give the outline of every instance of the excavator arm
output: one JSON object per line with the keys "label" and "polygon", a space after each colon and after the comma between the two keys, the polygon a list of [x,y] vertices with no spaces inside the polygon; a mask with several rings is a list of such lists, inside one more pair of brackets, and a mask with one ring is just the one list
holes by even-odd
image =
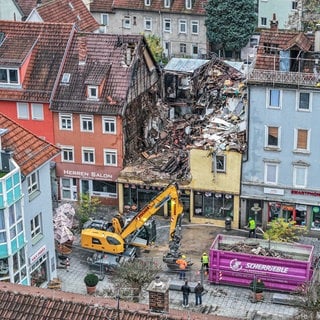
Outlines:
{"label": "excavator arm", "polygon": [[183,206],[180,200],[178,187],[176,183],[171,183],[161,192],[152,199],[141,211],[137,213],[131,221],[125,226],[120,235],[123,239],[127,239],[131,235],[142,227],[163,205],[169,201],[171,201],[171,216],[170,220],[169,241],[173,240],[175,236],[176,229],[178,221],[181,216],[183,212]]}

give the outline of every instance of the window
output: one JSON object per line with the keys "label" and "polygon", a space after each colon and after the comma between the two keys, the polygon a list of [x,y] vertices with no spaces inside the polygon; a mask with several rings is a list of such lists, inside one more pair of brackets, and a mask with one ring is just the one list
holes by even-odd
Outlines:
{"label": "window", "polygon": [[82,148],[82,162],[85,163],[91,164],[95,163],[95,152],[94,148]]}
{"label": "window", "polygon": [[109,166],[117,166],[117,152],[116,150],[108,149],[104,149],[104,165]]}
{"label": "window", "polygon": [[152,18],[146,17],[144,19],[144,29],[150,31],[152,30]]}
{"label": "window", "polygon": [[273,163],[269,162],[271,163],[265,163],[265,173],[264,182],[267,184],[277,184],[278,176],[278,165],[277,163]]}
{"label": "window", "polygon": [[186,54],[186,44],[184,43],[180,43],[180,53],[185,54]]}
{"label": "window", "polygon": [[31,236],[32,239],[36,238],[38,235],[42,234],[42,228],[41,213],[40,213],[32,219],[31,220],[30,222]]}
{"label": "window", "polygon": [[191,9],[192,7],[192,0],[185,0],[185,3],[186,9]]}
{"label": "window", "polygon": [[194,56],[198,56],[199,50],[198,49],[198,45],[192,45],[192,55]]}
{"label": "window", "polygon": [[298,2],[299,1],[295,0],[293,1],[292,2],[292,10],[297,10],[298,8]]}
{"label": "window", "polygon": [[295,129],[295,151],[300,151],[304,152],[309,151],[309,139],[310,133],[309,135],[309,130],[305,129]]}
{"label": "window", "polygon": [[88,91],[88,98],[91,99],[98,99],[98,87],[96,86],[89,86],[87,87]]}
{"label": "window", "polygon": [[277,89],[270,89],[269,92],[269,103],[268,107],[273,108],[280,108],[281,95],[281,91]]}
{"label": "window", "polygon": [[164,32],[171,32],[171,19],[164,19],[164,25],[163,23],[164,27]]}
{"label": "window", "polygon": [[0,83],[9,84],[19,84],[19,78],[18,69],[12,69],[0,68]]}
{"label": "window", "polygon": [[64,73],[62,77],[61,83],[62,82],[64,84],[68,84],[70,82],[70,78],[71,74],[69,73]]}
{"label": "window", "polygon": [[261,26],[267,26],[267,18],[265,17],[261,17]]}
{"label": "window", "polygon": [[310,109],[310,93],[306,92],[300,92],[299,95],[299,99],[298,110],[303,111],[309,111]]}
{"label": "window", "polygon": [[62,149],[61,156],[61,161],[64,162],[74,162],[74,149],[73,147],[69,147],[65,146],[60,148]]}
{"label": "window", "polygon": [[217,155],[216,154],[214,163],[215,167],[215,171],[218,172],[226,172],[226,159],[224,155]]}
{"label": "window", "polygon": [[39,187],[38,172],[33,172],[32,174],[27,177],[28,187],[28,192],[29,196],[37,191],[39,191]]}
{"label": "window", "polygon": [[186,33],[187,31],[187,21],[185,20],[180,19],[179,22],[179,33]]}
{"label": "window", "polygon": [[123,20],[123,28],[128,29],[132,28],[131,27],[131,21],[130,16],[125,16]]}
{"label": "window", "polygon": [[194,34],[198,34],[199,32],[199,21],[194,20],[192,21],[191,22],[191,33]]}
{"label": "window", "polygon": [[170,0],[164,0],[164,7],[166,8],[170,8]]}
{"label": "window", "polygon": [[63,200],[77,200],[77,188],[76,179],[74,178],[61,178],[60,184],[61,188],[61,196]]}
{"label": "window", "polygon": [[114,134],[116,133],[116,119],[112,117],[103,117],[102,119],[102,123],[103,133]]}
{"label": "window", "polygon": [[145,2],[145,6],[150,6],[151,4],[151,0],[145,0],[144,4]]}
{"label": "window", "polygon": [[91,115],[80,115],[80,117],[81,131],[86,132],[92,132],[94,131],[93,126],[93,116]]}
{"label": "window", "polygon": [[70,130],[70,132],[73,128],[72,123],[72,115],[70,114],[59,114],[59,129],[62,130]]}
{"label": "window", "polygon": [[301,188],[305,188],[307,185],[307,174],[308,168],[305,166],[294,165],[293,172],[293,186],[296,187]]}
{"label": "window", "polygon": [[104,13],[102,13],[100,17],[100,21],[101,25],[106,26],[110,25],[109,24],[109,15]]}
{"label": "window", "polygon": [[269,126],[267,127],[266,128],[266,139],[265,146],[268,147],[279,148],[280,146],[280,129],[279,127]]}
{"label": "window", "polygon": [[31,108],[32,118],[34,120],[44,120],[43,105],[41,104],[31,104]]}
{"label": "window", "polygon": [[105,195],[109,197],[116,198],[117,196],[116,182],[105,181],[97,180],[92,180],[92,188],[93,194]]}
{"label": "window", "polygon": [[17,115],[18,119],[27,119],[25,120],[29,119],[29,110],[28,105],[27,103],[23,103],[19,102],[18,104],[17,102]]}

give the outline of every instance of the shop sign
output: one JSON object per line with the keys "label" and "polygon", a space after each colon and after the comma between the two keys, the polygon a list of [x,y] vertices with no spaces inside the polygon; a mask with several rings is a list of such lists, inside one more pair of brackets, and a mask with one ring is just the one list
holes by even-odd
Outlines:
{"label": "shop sign", "polygon": [[86,171],[72,170],[68,170],[64,169],[63,171],[63,175],[67,177],[68,176],[76,177],[80,178],[84,178],[91,179],[89,178],[96,179],[107,179],[111,180],[113,179],[113,175],[109,173],[101,173],[93,171],[90,172]]}
{"label": "shop sign", "polygon": [[264,193],[271,194],[280,195],[284,195],[284,189],[268,188],[264,188]]}
{"label": "shop sign", "polygon": [[34,263],[37,260],[46,253],[47,249],[46,251],[46,247],[45,245],[41,247],[35,254],[30,257],[30,264]]}
{"label": "shop sign", "polygon": [[307,206],[306,205],[302,205],[298,204],[297,206],[296,204],[296,210],[301,211],[306,211],[307,210]]}
{"label": "shop sign", "polygon": [[320,192],[307,191],[303,190],[291,190],[291,194],[305,195],[308,196],[308,195],[313,196],[320,196]]}

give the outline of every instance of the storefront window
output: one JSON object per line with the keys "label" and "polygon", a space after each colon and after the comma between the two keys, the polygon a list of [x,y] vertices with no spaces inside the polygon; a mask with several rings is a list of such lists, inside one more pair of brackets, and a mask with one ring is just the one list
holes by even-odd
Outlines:
{"label": "storefront window", "polygon": [[311,229],[316,230],[320,230],[320,207],[318,206],[314,206],[316,207],[312,207],[312,216]]}
{"label": "storefront window", "polygon": [[278,219],[280,217],[281,211],[281,204],[276,202],[269,202],[269,217],[268,221],[272,221]]}
{"label": "storefront window", "polygon": [[260,200],[251,199],[246,203],[248,204],[247,217],[247,222],[248,222],[250,217],[251,217],[255,220],[257,225],[261,225],[262,223],[262,201]]}
{"label": "storefront window", "polygon": [[31,270],[32,270],[30,274],[31,276],[31,285],[40,287],[43,283],[47,281],[48,277],[47,271],[46,256],[42,256],[36,263],[32,265]]}
{"label": "storefront window", "polygon": [[208,192],[195,192],[194,197],[194,202],[195,206],[194,213],[195,216],[201,216],[206,218],[217,219],[225,219],[226,216],[233,217],[233,196],[229,194],[218,193]]}
{"label": "storefront window", "polygon": [[92,183],[92,190],[93,194],[105,194],[109,197],[117,197],[116,183],[114,182],[99,180],[93,180]]}
{"label": "storefront window", "polygon": [[9,276],[9,269],[8,258],[3,258],[5,259],[0,259],[0,278],[6,277]]}

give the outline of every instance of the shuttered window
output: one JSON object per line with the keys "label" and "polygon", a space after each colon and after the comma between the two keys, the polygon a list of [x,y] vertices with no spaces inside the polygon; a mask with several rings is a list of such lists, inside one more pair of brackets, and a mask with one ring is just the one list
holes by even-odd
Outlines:
{"label": "shuttered window", "polygon": [[298,129],[297,132],[297,149],[301,149],[306,150],[308,149],[308,130],[302,129]]}
{"label": "shuttered window", "polygon": [[275,147],[274,146],[278,147],[279,145],[279,128],[277,127],[268,127],[268,138],[267,145]]}

